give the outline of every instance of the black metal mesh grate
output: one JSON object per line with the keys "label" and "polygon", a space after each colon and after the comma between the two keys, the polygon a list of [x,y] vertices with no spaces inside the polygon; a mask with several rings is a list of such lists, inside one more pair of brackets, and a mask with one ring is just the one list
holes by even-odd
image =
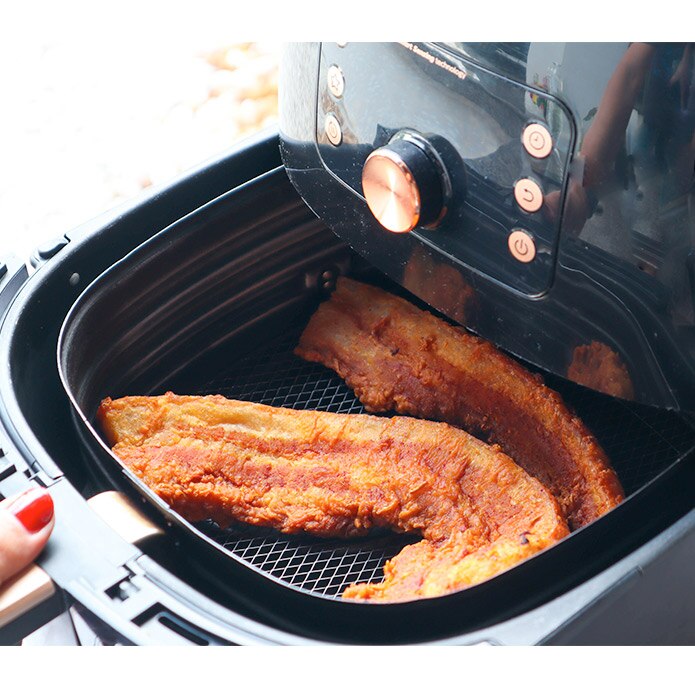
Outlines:
{"label": "black metal mesh grate", "polygon": [[[417,538],[385,534],[347,542],[343,540],[324,540],[302,536],[288,536],[272,531],[240,525],[222,531],[213,522],[199,524],[200,529],[226,549],[263,571],[285,582],[313,592],[337,598],[350,583],[382,580],[384,562]],[[635,405],[605,397],[567,382],[551,378],[547,382],[562,394],[566,401],[586,423],[610,457],[628,496],[663,471],[695,445],[695,431],[674,413]],[[197,389],[198,393],[214,394],[281,407],[327,411],[341,413],[363,413],[364,409],[353,393],[334,372],[320,365],[306,362],[293,354],[302,324],[264,344],[263,350],[250,352],[228,365],[224,372]]]}
{"label": "black metal mesh grate", "polygon": [[349,584],[381,580],[384,563],[396,554],[408,543],[418,541],[417,537],[388,534],[351,541],[339,540],[319,540],[306,537],[285,535],[260,528],[237,526],[222,530],[209,521],[199,525],[201,530],[227,549],[263,571],[276,577],[289,584],[332,597],[339,597]]}

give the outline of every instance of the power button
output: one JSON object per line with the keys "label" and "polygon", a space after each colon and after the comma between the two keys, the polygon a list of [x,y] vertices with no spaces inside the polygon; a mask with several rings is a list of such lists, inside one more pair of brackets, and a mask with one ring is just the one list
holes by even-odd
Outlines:
{"label": "power button", "polygon": [[324,127],[325,133],[330,143],[334,146],[339,146],[342,141],[342,132],[340,123],[335,115],[331,112],[326,115],[324,123]]}
{"label": "power button", "polygon": [[508,237],[508,247],[513,257],[520,262],[525,263],[529,263],[535,258],[536,252],[535,244],[532,236],[523,230],[513,230]]}

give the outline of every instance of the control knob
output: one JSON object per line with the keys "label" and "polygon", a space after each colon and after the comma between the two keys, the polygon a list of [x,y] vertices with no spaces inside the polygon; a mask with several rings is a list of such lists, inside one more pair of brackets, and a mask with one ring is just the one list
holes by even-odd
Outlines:
{"label": "control knob", "polygon": [[366,159],[362,173],[362,184],[364,196],[373,215],[384,228],[395,233],[406,233],[418,226],[435,227],[446,213],[446,203],[450,189],[449,177],[439,155],[425,138],[414,132],[399,132],[384,146],[376,149]]}

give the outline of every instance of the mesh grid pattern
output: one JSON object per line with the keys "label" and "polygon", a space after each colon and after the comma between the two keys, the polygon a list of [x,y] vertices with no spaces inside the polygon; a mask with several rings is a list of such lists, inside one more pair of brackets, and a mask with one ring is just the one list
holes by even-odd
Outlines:
{"label": "mesh grid pattern", "polygon": [[[384,563],[408,543],[418,540],[410,536],[383,534],[350,541],[283,535],[274,531],[242,525],[222,530],[210,521],[198,525],[201,530],[229,551],[265,572],[287,583],[315,593],[338,598],[348,584],[382,580]],[[611,460],[628,495],[643,486],[691,449],[695,442],[695,432],[674,413],[631,404],[605,397],[562,380],[548,378],[548,384],[558,391],[594,433]],[[364,409],[353,393],[334,372],[320,365],[305,362],[293,354],[303,323],[263,345],[263,350],[249,353],[228,365],[224,372],[196,389],[200,393],[213,394],[280,407],[347,413],[363,413]]]}
{"label": "mesh grid pattern", "polygon": [[630,495],[654,478],[695,446],[695,432],[676,413],[625,402],[598,395],[587,389],[553,378],[547,378],[547,383],[560,392],[567,404],[572,407],[592,432],[609,457],[614,468],[618,474],[626,494]]}

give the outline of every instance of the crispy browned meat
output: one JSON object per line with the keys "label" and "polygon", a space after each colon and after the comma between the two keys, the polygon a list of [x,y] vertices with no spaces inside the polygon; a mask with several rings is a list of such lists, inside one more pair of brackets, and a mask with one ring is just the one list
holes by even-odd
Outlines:
{"label": "crispy browned meat", "polygon": [[449,425],[403,417],[387,418],[364,415],[345,415],[277,408],[214,396],[196,397],[170,394],[157,397],[129,397],[103,401],[97,415],[113,451],[128,468],[184,517],[196,522],[209,517],[224,527],[234,520],[275,528],[286,533],[305,532],[320,536],[345,537],[363,534],[375,527],[420,533],[426,539],[406,548],[386,565],[384,583],[350,586],[345,597],[389,601],[444,594],[478,582],[496,574],[565,536],[569,531],[552,494],[502,452]]}
{"label": "crispy browned meat", "polygon": [[555,494],[572,529],[585,525],[622,501],[622,488],[602,449],[581,421],[569,411],[558,394],[545,386],[541,379],[486,342],[385,291],[342,277],[329,301],[323,303],[311,319],[295,352],[304,359],[319,362],[335,370],[350,386],[367,409],[374,412],[390,411],[455,424],[500,446],[511,458],[546,485]]}

